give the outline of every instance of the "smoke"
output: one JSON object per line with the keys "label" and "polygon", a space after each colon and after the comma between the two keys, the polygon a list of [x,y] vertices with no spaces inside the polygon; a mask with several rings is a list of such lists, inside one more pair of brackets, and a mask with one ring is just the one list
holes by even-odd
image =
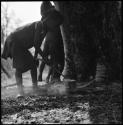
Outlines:
{"label": "smoke", "polygon": [[62,83],[60,84],[56,83],[58,84],[52,84],[47,90],[47,94],[50,95],[66,95],[67,93],[67,88],[64,83],[63,85]]}

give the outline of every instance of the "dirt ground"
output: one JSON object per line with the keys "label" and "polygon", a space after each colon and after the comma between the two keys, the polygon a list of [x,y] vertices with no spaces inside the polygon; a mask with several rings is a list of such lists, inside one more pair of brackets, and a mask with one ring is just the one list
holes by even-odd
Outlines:
{"label": "dirt ground", "polygon": [[[48,85],[43,82],[39,83],[39,90],[37,95],[33,95],[32,93],[31,82],[30,74],[28,73],[24,75],[24,90],[26,94],[23,98],[15,98],[18,92],[16,86],[11,87],[6,89],[4,88],[1,89],[1,111],[2,115],[1,122],[3,124],[122,124],[122,116],[122,84],[116,83],[112,83],[109,87],[102,91],[93,91],[96,89],[90,86],[89,86],[83,89],[81,87],[75,92],[71,93],[67,93],[67,90],[65,86],[61,84],[57,83],[53,85]],[[10,83],[15,83],[14,79],[14,77]]]}

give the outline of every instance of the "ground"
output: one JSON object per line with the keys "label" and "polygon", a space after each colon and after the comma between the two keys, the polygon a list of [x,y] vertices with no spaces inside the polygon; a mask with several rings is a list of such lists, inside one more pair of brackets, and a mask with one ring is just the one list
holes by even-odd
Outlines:
{"label": "ground", "polygon": [[[63,85],[59,84],[60,83],[56,84],[52,87],[42,83],[40,83],[39,95],[32,95],[31,92],[30,76],[28,72],[26,75],[25,73],[24,79],[26,95],[24,98],[15,98],[17,94],[16,87],[4,88],[1,89],[1,98],[2,96],[1,103],[1,111],[2,115],[1,122],[4,124],[28,124],[26,123],[35,124],[42,124],[51,123],[56,124],[54,123],[61,124],[76,124],[74,123],[83,124],[122,124],[122,119],[121,115],[122,109],[122,88],[121,83],[113,83],[105,89],[103,90],[97,91],[93,91],[96,89],[90,86],[89,86],[83,89],[84,88],[79,88],[78,91],[69,93],[61,94],[57,93],[50,95],[52,94],[46,94],[50,92],[45,88],[52,88],[52,92],[49,93],[53,93],[56,89],[60,90],[60,87],[64,90]],[[54,87],[57,86],[57,88]]]}

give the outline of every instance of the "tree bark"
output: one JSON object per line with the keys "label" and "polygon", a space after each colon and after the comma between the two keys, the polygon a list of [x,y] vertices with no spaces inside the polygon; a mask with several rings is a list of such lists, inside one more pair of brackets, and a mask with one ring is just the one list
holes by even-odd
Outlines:
{"label": "tree bark", "polygon": [[[122,51],[121,44],[121,3],[116,1],[110,2],[75,2],[71,1],[67,2],[63,1],[65,2],[54,2],[56,6],[64,16],[64,22],[61,28],[62,33],[64,42],[65,55],[66,59],[65,63],[64,72],[65,76],[70,77],[76,78],[76,74],[77,76],[77,80],[79,75],[80,75],[82,81],[84,76],[88,79],[88,78],[91,74],[91,70],[97,70],[91,68],[94,67],[94,63],[98,62],[99,63],[98,59],[104,60],[100,62],[106,67],[104,68],[101,64],[102,69],[101,74],[103,71],[105,75],[103,80],[106,79],[113,80],[117,79],[121,79],[121,49]],[[74,41],[72,41],[71,36],[72,38],[72,34],[74,34]],[[75,53],[76,51],[75,55],[73,49],[74,44],[75,46]],[[97,68],[97,69],[100,73],[100,69]],[[75,60],[74,55],[77,56]],[[70,29],[72,25],[73,29]]]}

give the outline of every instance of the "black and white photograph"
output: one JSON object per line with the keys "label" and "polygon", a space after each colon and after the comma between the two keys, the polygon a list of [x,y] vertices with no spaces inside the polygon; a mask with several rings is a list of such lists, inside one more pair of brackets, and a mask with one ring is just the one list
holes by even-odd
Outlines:
{"label": "black and white photograph", "polygon": [[100,0],[96,1],[87,0],[75,1],[67,0],[65,1],[1,1],[1,124],[122,124],[122,1],[120,0],[102,1]]}

